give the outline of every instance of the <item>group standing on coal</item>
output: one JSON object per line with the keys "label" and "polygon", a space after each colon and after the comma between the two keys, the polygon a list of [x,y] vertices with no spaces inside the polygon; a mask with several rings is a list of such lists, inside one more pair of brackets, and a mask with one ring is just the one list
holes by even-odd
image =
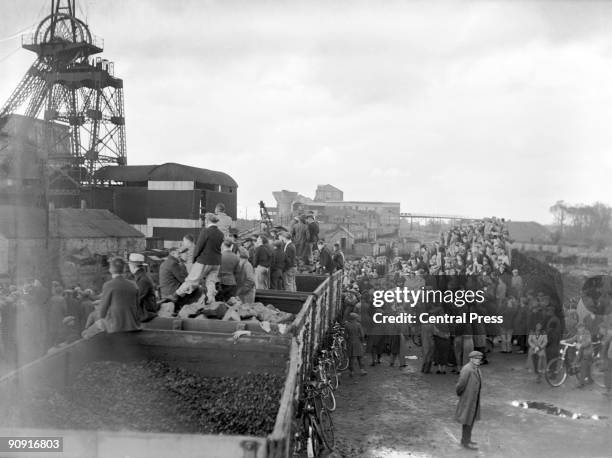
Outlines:
{"label": "group standing on coal", "polygon": [[289,228],[276,228],[255,236],[239,237],[235,222],[227,215],[223,204],[217,204],[214,213],[205,214],[204,223],[197,239],[187,234],[180,245],[169,249],[168,255],[159,267],[158,283],[154,282],[143,253],[131,253],[125,258],[117,256],[109,260],[108,280],[99,291],[82,288],[78,285],[62,286],[59,281],[54,281],[49,291],[37,280],[7,287],[0,298],[1,339],[0,358],[10,367],[16,367],[83,337],[89,338],[100,332],[110,333],[135,330],[156,317],[211,318],[230,320],[251,319],[288,324],[293,316],[272,306],[254,302],[256,290],[269,289],[296,291],[296,274],[305,272],[328,274],[344,267],[344,255],[336,244],[331,250],[319,235],[318,223],[312,214],[297,216]]}

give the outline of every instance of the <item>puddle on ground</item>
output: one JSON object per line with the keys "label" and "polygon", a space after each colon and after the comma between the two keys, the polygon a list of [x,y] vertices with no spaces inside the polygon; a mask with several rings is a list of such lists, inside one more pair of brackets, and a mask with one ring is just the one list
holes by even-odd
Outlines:
{"label": "puddle on ground", "polygon": [[545,413],[563,418],[579,419],[602,420],[609,418],[606,416],[583,414],[585,413],[572,412],[566,409],[561,408],[549,403],[536,401],[512,401],[512,406],[528,409],[533,409],[545,412]]}

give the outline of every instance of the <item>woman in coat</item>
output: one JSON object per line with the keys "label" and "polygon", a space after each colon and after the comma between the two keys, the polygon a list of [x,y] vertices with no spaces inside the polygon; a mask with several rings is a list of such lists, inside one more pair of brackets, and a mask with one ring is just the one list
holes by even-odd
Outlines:
{"label": "woman in coat", "polygon": [[354,363],[356,361],[359,367],[361,375],[366,375],[367,373],[364,369],[362,363],[362,357],[364,353],[363,344],[365,340],[364,333],[358,320],[359,315],[355,313],[350,313],[345,324],[345,329],[347,341],[347,346],[349,361],[349,375],[353,377]]}

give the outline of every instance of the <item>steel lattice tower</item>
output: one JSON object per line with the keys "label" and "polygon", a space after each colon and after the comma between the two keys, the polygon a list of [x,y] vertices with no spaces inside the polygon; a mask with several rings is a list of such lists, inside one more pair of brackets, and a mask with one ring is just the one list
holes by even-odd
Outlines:
{"label": "steel lattice tower", "polygon": [[[47,121],[44,138],[49,196],[78,196],[80,187],[95,185],[94,172],[104,165],[126,164],[125,126],[123,95],[123,81],[115,77],[113,63],[98,57],[90,57],[103,51],[103,41],[92,34],[87,24],[76,17],[75,0],[51,0],[51,14],[42,20],[33,34],[22,36],[22,47],[37,54],[37,58],[0,111],[0,129],[7,115],[19,114]],[[66,127],[59,130],[58,124]],[[67,141],[71,147],[66,148]]]}

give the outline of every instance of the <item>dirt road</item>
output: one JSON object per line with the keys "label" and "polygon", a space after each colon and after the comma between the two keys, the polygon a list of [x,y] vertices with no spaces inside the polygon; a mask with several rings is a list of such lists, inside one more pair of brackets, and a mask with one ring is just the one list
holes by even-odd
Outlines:
{"label": "dirt road", "polygon": [[383,363],[375,367],[366,366],[369,375],[350,378],[343,373],[342,384],[337,393],[338,407],[334,415],[337,446],[332,457],[375,457],[388,458],[411,457],[572,457],[597,457],[612,456],[612,420],[575,420],[559,417],[535,410],[516,407],[511,404],[514,400],[548,402],[575,412],[592,415],[612,416],[612,403],[605,398],[598,387],[576,389],[576,378],[570,378],[562,387],[552,388],[544,381],[540,384],[535,383],[533,374],[526,372],[524,355],[494,353],[489,356],[490,364],[482,367],[483,380],[481,421],[476,423],[472,437],[480,445],[477,452],[462,449],[459,444],[462,427],[452,419],[457,400],[454,390],[457,375],[449,373],[442,375],[420,373],[420,351],[416,347],[411,353],[419,356],[419,360],[407,361],[409,365],[401,370],[397,367],[389,367],[388,360],[383,357]]}

